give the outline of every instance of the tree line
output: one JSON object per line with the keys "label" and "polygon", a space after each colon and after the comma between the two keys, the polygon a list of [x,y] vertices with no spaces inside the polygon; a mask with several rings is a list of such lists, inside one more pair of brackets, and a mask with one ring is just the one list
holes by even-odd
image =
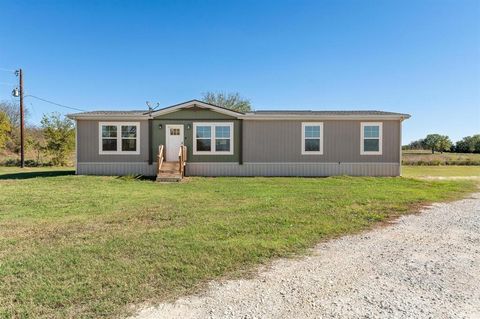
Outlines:
{"label": "tree line", "polygon": [[[39,126],[32,125],[27,123],[25,127],[25,149],[28,154],[34,154],[34,158],[27,159],[30,166],[47,165],[53,165],[57,166],[66,165],[75,148],[75,129],[73,121],[57,113],[52,113],[48,114],[44,114]],[[9,153],[20,154],[20,115],[18,106],[9,102],[0,102],[0,154],[5,154]],[[24,116],[28,119],[29,113],[27,108]],[[10,159],[14,165],[17,160]],[[0,157],[0,163],[4,162]],[[44,157],[48,158],[46,161]]]}
{"label": "tree line", "polygon": [[445,151],[459,153],[480,153],[480,134],[464,137],[462,140],[458,141],[454,144],[448,136],[439,134],[428,134],[425,138],[414,141],[403,147],[403,149],[408,150],[431,150],[433,155],[436,151],[441,153]]}

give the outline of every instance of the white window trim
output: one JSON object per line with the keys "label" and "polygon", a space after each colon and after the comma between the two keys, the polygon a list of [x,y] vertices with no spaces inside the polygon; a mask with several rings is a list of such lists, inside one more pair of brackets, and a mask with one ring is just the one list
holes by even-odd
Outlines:
{"label": "white window trim", "polygon": [[[361,122],[361,129],[360,154],[363,155],[382,155],[382,150],[383,130],[383,123],[381,122]],[[379,138],[378,136],[379,142],[379,151],[364,151],[364,127],[366,126],[379,126]],[[366,138],[369,139],[378,139],[376,138]]]}
{"label": "white window trim", "polygon": [[[324,133],[323,126],[323,122],[302,122],[302,135],[301,150],[301,154],[304,155],[323,155]],[[305,151],[305,127],[308,126],[319,126],[320,128],[320,146],[319,151]]]}
{"label": "white window trim", "polygon": [[[140,155],[140,122],[99,122],[99,155]],[[121,126],[128,126],[136,126],[137,131],[136,140],[136,144],[137,148],[136,151],[121,151],[121,139],[122,141],[121,132]],[[117,126],[117,151],[103,151],[102,146],[102,126]]]}
{"label": "white window trim", "polygon": [[[233,122],[193,122],[193,155],[234,155],[234,127]],[[230,151],[226,152],[227,151],[216,151],[215,149],[216,145],[215,140],[215,126],[230,126]],[[211,142],[211,151],[197,151],[197,139],[196,135],[197,126],[211,126],[211,136],[210,138]]]}

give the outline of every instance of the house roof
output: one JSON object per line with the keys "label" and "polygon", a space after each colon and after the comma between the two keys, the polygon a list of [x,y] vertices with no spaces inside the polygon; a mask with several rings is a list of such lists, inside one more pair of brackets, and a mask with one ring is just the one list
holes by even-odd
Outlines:
{"label": "house roof", "polygon": [[174,112],[181,109],[196,107],[207,109],[234,117],[240,119],[265,120],[280,120],[299,119],[303,120],[320,119],[359,119],[366,120],[373,119],[384,120],[392,119],[401,120],[410,118],[409,114],[371,110],[332,111],[292,110],[261,110],[244,113],[196,100],[191,100],[185,102],[166,107],[155,111],[150,112],[146,110],[118,111],[94,111],[69,114],[68,117],[74,119],[89,119],[112,120],[134,120],[147,119]]}
{"label": "house roof", "polygon": [[134,115],[140,116],[144,115],[149,112],[147,111],[149,110],[137,110],[117,111],[106,110],[104,111],[89,111],[71,114],[68,115],[71,116],[77,116],[92,115],[90,116],[99,115],[104,115],[108,116],[112,115],[114,116],[123,115],[127,116]]}
{"label": "house roof", "polygon": [[304,110],[259,110],[255,111],[246,113],[246,115],[252,114],[253,115],[257,114],[262,115],[281,115],[279,114],[286,115],[310,115],[308,114],[317,115],[377,115],[392,115],[405,116],[409,116],[409,114],[382,111],[372,110],[331,110],[333,111],[325,110],[320,111]]}

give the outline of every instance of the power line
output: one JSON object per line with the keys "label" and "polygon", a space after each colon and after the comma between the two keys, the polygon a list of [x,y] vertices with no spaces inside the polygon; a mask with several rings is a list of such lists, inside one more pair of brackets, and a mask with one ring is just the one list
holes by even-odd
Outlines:
{"label": "power line", "polygon": [[14,70],[7,69],[3,68],[0,68],[0,71],[12,72],[13,73],[16,71]]}
{"label": "power line", "polygon": [[78,111],[85,112],[86,110],[81,109],[64,105],[51,101],[44,99],[30,94],[25,96],[26,97],[31,97],[42,101],[48,103],[65,108]]}

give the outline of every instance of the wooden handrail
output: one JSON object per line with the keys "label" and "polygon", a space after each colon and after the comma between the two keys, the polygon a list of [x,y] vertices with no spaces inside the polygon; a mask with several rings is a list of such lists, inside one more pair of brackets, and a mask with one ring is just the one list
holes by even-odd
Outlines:
{"label": "wooden handrail", "polygon": [[187,157],[187,148],[185,145],[181,145],[179,149],[179,154],[178,152],[179,160],[179,172],[183,177],[185,174],[185,168]]}
{"label": "wooden handrail", "polygon": [[164,160],[164,145],[159,145],[159,150],[157,160],[157,175],[159,175],[161,168],[162,165]]}

